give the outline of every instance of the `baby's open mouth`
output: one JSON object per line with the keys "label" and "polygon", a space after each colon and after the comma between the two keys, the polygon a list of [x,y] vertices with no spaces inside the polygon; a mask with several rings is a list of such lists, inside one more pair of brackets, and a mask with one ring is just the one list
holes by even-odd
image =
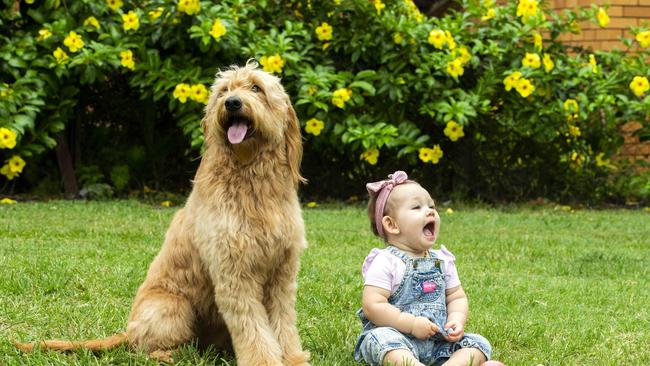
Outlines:
{"label": "baby's open mouth", "polygon": [[426,224],[423,229],[423,233],[427,239],[433,240],[434,239],[435,227],[435,222],[431,222],[427,224]]}

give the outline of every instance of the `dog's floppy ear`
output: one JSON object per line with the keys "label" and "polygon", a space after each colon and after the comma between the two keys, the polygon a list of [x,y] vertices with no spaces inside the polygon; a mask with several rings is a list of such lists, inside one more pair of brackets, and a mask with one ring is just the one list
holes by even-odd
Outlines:
{"label": "dog's floppy ear", "polygon": [[295,184],[304,183],[307,181],[300,174],[300,169],[303,153],[302,138],[300,128],[300,124],[295,111],[289,101],[287,101],[287,117],[288,115],[286,134],[286,153],[288,161]]}

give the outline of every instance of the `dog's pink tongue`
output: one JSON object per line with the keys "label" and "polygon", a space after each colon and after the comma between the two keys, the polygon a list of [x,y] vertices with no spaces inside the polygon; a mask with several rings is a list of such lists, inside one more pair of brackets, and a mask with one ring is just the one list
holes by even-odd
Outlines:
{"label": "dog's pink tongue", "polygon": [[232,144],[238,144],[242,142],[246,135],[248,128],[246,123],[239,122],[235,122],[232,126],[230,126],[227,132],[229,142]]}

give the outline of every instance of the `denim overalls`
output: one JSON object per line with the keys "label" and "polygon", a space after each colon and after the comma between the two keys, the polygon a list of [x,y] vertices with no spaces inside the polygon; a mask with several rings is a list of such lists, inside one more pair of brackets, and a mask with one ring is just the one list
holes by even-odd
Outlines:
{"label": "denim overalls", "polygon": [[[361,309],[357,312],[363,324],[363,329],[358,339],[355,349],[355,360],[364,361],[372,366],[381,365],[384,357],[388,352],[397,349],[409,349],[419,361],[427,365],[435,365],[442,364],[457,350],[461,348],[477,348],[483,352],[488,360],[491,353],[491,347],[487,339],[477,334],[471,334],[465,333],[462,339],[454,343],[449,343],[439,333],[426,340],[420,340],[411,335],[404,334],[391,327],[377,327],[365,317]],[[433,250],[429,250],[429,256],[420,258],[412,258],[393,246],[388,246],[387,251],[404,261],[406,268],[403,279],[394,293],[389,297],[388,302],[401,310],[416,316],[422,316],[428,318],[433,322],[444,332],[444,325],[447,320],[444,262],[438,258]]]}

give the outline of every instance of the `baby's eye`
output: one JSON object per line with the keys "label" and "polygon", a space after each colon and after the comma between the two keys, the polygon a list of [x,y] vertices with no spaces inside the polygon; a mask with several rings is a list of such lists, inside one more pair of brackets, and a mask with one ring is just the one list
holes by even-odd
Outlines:
{"label": "baby's eye", "polygon": [[414,210],[420,209],[420,206],[418,205],[414,206],[411,208]]}

